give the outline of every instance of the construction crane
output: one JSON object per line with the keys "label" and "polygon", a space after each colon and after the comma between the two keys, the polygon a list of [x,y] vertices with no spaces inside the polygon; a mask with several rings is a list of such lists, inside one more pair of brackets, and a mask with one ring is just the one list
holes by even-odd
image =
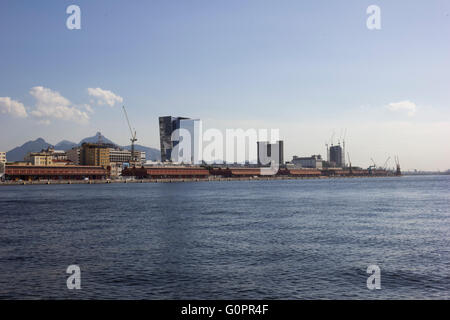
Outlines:
{"label": "construction crane", "polygon": [[[345,127],[344,133],[343,140],[342,138],[343,144],[343,160],[342,158],[344,166],[345,168],[346,160],[345,158],[346,150],[345,140],[347,132],[347,130]],[[348,156],[348,153],[347,154]]]}
{"label": "construction crane", "polygon": [[[129,162],[134,162],[136,161],[134,149],[135,147],[134,145],[137,140],[136,135],[136,131],[135,129],[133,133],[133,130],[130,124],[128,116],[126,111],[125,106],[123,106],[123,110],[130,130],[131,136],[130,140],[131,142],[131,161]],[[131,166],[131,163],[130,164]]]}
{"label": "construction crane", "polygon": [[352,174],[353,173],[352,168],[351,161],[348,151],[347,154],[349,165],[349,173]]}
{"label": "construction crane", "polygon": [[374,165],[370,165],[368,168],[368,172],[370,176],[371,175],[373,174],[372,168],[374,170],[376,170],[376,165],[374,160],[373,159],[372,157],[371,160],[373,164]]}
{"label": "construction crane", "polygon": [[395,156],[395,160],[394,158],[396,165],[396,174],[397,176],[401,176],[401,171],[400,164],[398,156]]}
{"label": "construction crane", "polygon": [[388,161],[392,158],[389,156],[385,162],[383,166],[383,169],[386,170],[387,168]]}

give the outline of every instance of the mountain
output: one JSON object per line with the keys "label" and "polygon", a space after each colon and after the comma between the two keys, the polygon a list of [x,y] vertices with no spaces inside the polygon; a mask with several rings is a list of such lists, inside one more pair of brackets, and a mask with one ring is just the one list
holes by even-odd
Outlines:
{"label": "mountain", "polygon": [[100,141],[103,143],[113,144],[116,145],[115,143],[105,137],[99,132],[97,132],[95,136],[85,138],[80,141],[79,144],[80,145],[83,143],[97,143]]}
{"label": "mountain", "polygon": [[[131,150],[131,145],[127,146],[120,146],[107,138],[100,133],[101,132],[97,132],[95,136],[90,137],[86,138],[80,141],[79,145],[80,145],[85,142],[88,143],[97,143],[100,139],[103,143],[107,143],[115,145],[119,147],[127,150]],[[160,151],[157,149],[136,144],[135,146],[135,150],[140,151],[145,151],[146,153],[146,159],[155,161],[156,160],[160,160]]]}
{"label": "mountain", "polygon": [[[48,143],[42,138],[39,138],[33,141],[29,141],[25,143],[21,146],[13,149],[7,152],[7,161],[23,161],[27,153],[32,152],[38,152],[42,150],[47,148],[52,145]],[[98,132],[95,136],[85,138],[81,140],[79,144],[67,140],[63,140],[54,146],[55,150],[62,150],[66,151],[85,142],[90,143],[97,143],[100,136],[100,140],[104,143],[108,143],[119,146],[118,145],[105,137]],[[142,151],[146,151],[146,160],[160,160],[160,152],[158,149],[144,146],[142,145],[135,145],[135,150]],[[123,149],[131,150],[131,146],[122,146]]]}
{"label": "mountain", "polygon": [[[159,150],[155,148],[148,147],[136,144],[135,146],[135,150],[140,151],[145,151],[146,153],[146,159],[149,160],[158,161],[161,159],[160,154],[160,150]],[[131,145],[127,146],[122,146],[122,148],[127,150],[131,150]]]}
{"label": "mountain", "polygon": [[43,139],[42,138],[38,138],[37,140],[25,142],[22,146],[14,148],[6,153],[7,161],[23,161],[25,156],[29,152],[38,152],[42,150],[47,148],[52,145],[48,143]]}
{"label": "mountain", "polygon": [[67,151],[78,145],[79,144],[66,140],[62,140],[62,141],[58,143],[54,146],[55,148],[55,150],[62,150]]}

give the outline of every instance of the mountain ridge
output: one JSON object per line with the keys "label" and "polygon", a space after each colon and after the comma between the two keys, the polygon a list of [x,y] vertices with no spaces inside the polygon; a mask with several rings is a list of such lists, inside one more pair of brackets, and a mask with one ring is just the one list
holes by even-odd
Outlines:
{"label": "mountain ridge", "polygon": [[[128,150],[131,150],[131,146],[121,146],[115,143],[102,135],[98,132],[95,136],[87,137],[81,140],[78,144],[74,142],[67,140],[63,140],[54,145],[50,144],[41,137],[40,137],[35,140],[31,140],[26,142],[20,146],[18,146],[6,152],[6,156],[8,161],[23,161],[27,153],[32,152],[38,152],[49,147],[53,147],[57,150],[62,150],[66,151],[72,148],[80,145],[85,142],[90,143],[94,143],[99,141],[99,135],[100,137],[100,141],[104,143],[109,143],[115,145],[120,148]],[[155,161],[160,159],[160,153],[159,149],[136,144],[135,146],[135,150],[142,151],[146,151],[146,159]]]}

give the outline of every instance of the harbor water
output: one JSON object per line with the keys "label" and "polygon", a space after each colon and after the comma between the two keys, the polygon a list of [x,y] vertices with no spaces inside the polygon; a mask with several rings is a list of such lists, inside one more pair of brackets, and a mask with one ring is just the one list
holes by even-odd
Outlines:
{"label": "harbor water", "polygon": [[[295,299],[450,299],[450,175],[371,178],[251,181],[194,182],[141,184],[48,185],[0,186],[0,299]],[[66,281],[69,276],[65,271],[69,265],[79,265],[81,272],[81,290],[68,290]],[[367,283],[369,265],[377,265],[380,269],[381,290],[368,290]]]}

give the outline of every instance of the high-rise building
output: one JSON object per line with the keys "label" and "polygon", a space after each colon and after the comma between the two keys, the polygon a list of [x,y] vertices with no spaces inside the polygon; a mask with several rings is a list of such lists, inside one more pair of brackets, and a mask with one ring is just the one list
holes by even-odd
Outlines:
{"label": "high-rise building", "polygon": [[67,160],[69,160],[75,165],[80,165],[81,163],[80,152],[81,148],[79,147],[75,147],[71,149],[67,151],[66,150],[66,154]]}
{"label": "high-rise building", "polygon": [[109,166],[110,164],[109,145],[90,143],[83,143],[81,147],[80,156],[80,160],[82,165],[101,166],[105,168]]}
{"label": "high-rise building", "polygon": [[189,118],[174,117],[170,116],[165,116],[163,117],[159,117],[160,141],[161,162],[171,161],[172,151],[176,142],[172,141],[172,133],[181,126],[179,124],[180,120]]}
{"label": "high-rise building", "polygon": [[341,146],[340,145],[330,146],[329,153],[330,158],[329,160],[331,164],[337,167],[344,167],[345,165],[345,160],[343,151]]}
{"label": "high-rise building", "polygon": [[4,175],[5,171],[6,159],[6,152],[0,152],[0,180]]}
{"label": "high-rise building", "polygon": [[261,158],[260,153],[260,149],[263,155],[265,151],[266,156],[270,158],[272,155],[273,151],[278,149],[278,159],[279,165],[283,165],[284,163],[284,144],[281,140],[274,143],[270,143],[266,141],[261,141],[257,142],[257,147],[258,165],[270,165],[270,163],[264,163]]}
{"label": "high-rise building", "polygon": [[[202,121],[198,119],[194,119],[179,117],[166,116],[159,118],[160,139],[161,157],[161,162],[172,161],[196,164],[201,163],[202,159]],[[189,152],[184,151],[182,155],[178,155],[173,154],[174,148],[180,143],[179,139],[181,134],[183,136],[187,131],[191,137],[188,145],[185,140],[183,146],[191,146]],[[172,136],[174,134],[174,141],[172,141]],[[178,132],[175,130],[180,129]]]}

